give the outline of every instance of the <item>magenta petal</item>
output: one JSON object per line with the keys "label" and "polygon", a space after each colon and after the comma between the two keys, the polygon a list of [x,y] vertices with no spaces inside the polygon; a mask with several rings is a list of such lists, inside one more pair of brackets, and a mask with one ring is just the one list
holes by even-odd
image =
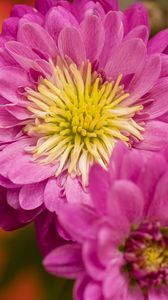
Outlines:
{"label": "magenta petal", "polygon": [[114,183],[114,184],[111,190],[111,192],[109,198],[109,210],[114,217],[114,219],[120,218],[121,215],[127,219],[129,224],[138,224],[141,219],[143,214],[144,204],[144,199],[141,191],[133,182],[126,180],[119,180]]}
{"label": "magenta petal", "polygon": [[47,209],[52,212],[59,212],[59,209],[62,204],[64,201],[64,199],[61,199],[61,190],[59,186],[58,187],[57,179],[55,178],[50,178],[47,183],[45,188],[44,195],[44,202]]}
{"label": "magenta petal", "polygon": [[168,55],[166,55],[162,54],[161,57],[162,68],[161,69],[161,77],[168,77]]}
{"label": "magenta petal", "polygon": [[39,11],[44,14],[46,14],[47,11],[53,6],[58,6],[56,5],[60,4],[60,2],[64,2],[66,1],[54,0],[47,0],[43,1],[39,0],[35,0],[35,6],[37,9]]}
{"label": "magenta petal", "polygon": [[49,33],[51,36],[55,41],[57,43],[58,38],[59,34],[64,27],[73,26],[78,27],[78,23],[74,16],[72,15],[70,11],[68,11],[62,7],[59,6],[59,7],[51,9],[46,16],[45,24],[45,28]]}
{"label": "magenta petal", "polygon": [[86,54],[83,41],[82,42],[82,38],[78,30],[73,27],[67,27],[69,28],[64,28],[61,32],[58,39],[58,45],[60,52],[63,58],[66,55],[72,59],[77,65],[80,65],[86,58]]}
{"label": "magenta petal", "polygon": [[141,25],[137,26],[130,31],[126,36],[125,39],[138,38],[142,39],[144,42],[146,44],[148,40],[149,36],[149,32],[148,28],[144,25]]}
{"label": "magenta petal", "polygon": [[123,157],[120,174],[120,177],[123,179],[132,180],[130,181],[136,182],[137,178],[138,179],[141,172],[142,167],[143,163],[143,159],[141,153],[138,151],[132,149],[132,150]]}
{"label": "magenta petal", "polygon": [[168,216],[167,212],[168,202],[168,196],[167,198],[168,192],[168,172],[166,172],[161,178],[158,182],[156,188],[153,201],[151,203],[148,213],[149,217],[156,218],[160,220],[162,224],[167,226],[168,224]]}
{"label": "magenta petal", "polygon": [[153,102],[151,105],[144,109],[144,112],[149,114],[148,120],[150,119],[154,119],[168,112],[168,77],[166,77],[158,80],[157,82],[150,92],[148,97],[155,100]]}
{"label": "magenta petal", "polygon": [[85,263],[85,267],[87,272],[90,277],[97,281],[100,281],[104,279],[106,269],[105,266],[103,266],[99,259],[97,255],[97,246],[95,241],[86,241],[83,246],[82,253],[83,255],[83,259]]}
{"label": "magenta petal", "polygon": [[111,181],[112,182],[116,179],[122,178],[120,176],[120,175],[122,164],[124,158],[127,153],[128,155],[128,149],[124,143],[120,142],[118,142],[115,147],[112,153],[109,165],[109,173]]}
{"label": "magenta petal", "polygon": [[6,19],[5,20],[3,23],[2,30],[2,34],[5,35],[10,36],[16,38],[17,34],[18,25],[19,21],[19,18],[15,17],[11,17]]}
{"label": "magenta petal", "polygon": [[[84,296],[85,292],[85,290],[87,286],[90,282],[92,283],[91,279],[87,276],[87,273],[86,275],[85,273],[80,276],[79,277],[76,281],[75,283],[74,294],[73,292],[74,298],[76,300],[85,300]],[[101,299],[99,300],[103,300],[105,299]]]}
{"label": "magenta petal", "polygon": [[138,3],[129,7],[124,13],[127,19],[127,31],[128,31],[139,25],[144,25],[148,27],[149,29],[149,21],[148,12],[144,5],[142,3]]}
{"label": "magenta petal", "polygon": [[148,300],[167,300],[168,293],[168,289],[166,286],[165,288],[157,289],[151,289],[148,293]]}
{"label": "magenta petal", "polygon": [[152,55],[146,63],[142,71],[134,76],[130,84],[128,89],[130,94],[130,97],[126,101],[125,103],[131,104],[135,102],[148,92],[153,86],[156,82],[160,74],[161,70],[161,65],[160,56],[158,55]]}
{"label": "magenta petal", "polygon": [[32,157],[29,153],[28,155],[24,150],[26,146],[30,146],[32,142],[32,139],[28,138],[27,139],[23,139],[7,146],[5,148],[1,153],[0,160],[0,174],[6,177],[7,177],[13,182],[17,184],[30,184],[40,182],[54,175],[55,171],[55,166],[53,166],[47,165],[49,166],[40,165],[39,163],[32,161]]}
{"label": "magenta petal", "polygon": [[9,105],[6,109],[9,113],[19,120],[24,120],[30,118],[31,114],[32,116],[31,112],[28,111],[27,108],[16,105],[16,106],[9,107]]}
{"label": "magenta petal", "polygon": [[81,28],[82,36],[83,38],[86,51],[86,57],[92,62],[93,62],[98,59],[104,45],[105,37],[104,29],[101,21],[100,18],[97,17],[93,15],[89,15],[91,16],[86,16],[84,20],[81,24]]}
{"label": "magenta petal", "polygon": [[[20,87],[28,86],[29,85],[29,81],[28,76],[24,70],[15,67],[9,66],[7,66],[0,69],[0,95],[2,96],[9,101],[13,103],[18,103],[19,99],[19,95],[17,93],[17,89]],[[9,79],[10,77],[10,81]]]}
{"label": "magenta petal", "polygon": [[56,45],[52,38],[48,33],[46,30],[45,30],[39,25],[32,22],[24,22],[19,26],[18,35],[18,41],[31,48],[32,49],[37,49],[47,54],[52,57],[56,57],[57,52]]}
{"label": "magenta petal", "polygon": [[7,111],[5,107],[1,107],[0,105],[0,128],[10,128],[15,126],[19,124],[19,121]]}
{"label": "magenta petal", "polygon": [[95,282],[92,282],[92,281],[88,283],[85,289],[84,293],[85,299],[90,300],[104,300],[102,293],[101,286],[99,283]]}
{"label": "magenta petal", "polygon": [[25,209],[26,210],[32,210],[37,208],[43,204],[44,200],[44,194],[45,182],[40,182],[42,183],[38,183],[29,185],[25,185],[21,188],[19,196],[19,201],[21,208]]}
{"label": "magenta petal", "polygon": [[[151,203],[151,199],[153,199],[154,194],[157,182],[158,182],[161,177],[167,169],[167,163],[163,156],[162,156],[157,153],[150,153],[148,158],[147,158],[146,162],[141,165],[139,179],[138,177],[137,184],[140,188],[144,196],[145,201],[144,210],[144,214],[146,217],[148,209]],[[155,165],[156,166],[158,167],[156,169]]]}
{"label": "magenta petal", "polygon": [[124,76],[129,74],[136,73],[139,69],[140,67],[138,63],[137,65],[137,61],[141,61],[141,67],[142,67],[145,61],[146,52],[146,48],[144,43],[143,43],[141,39],[130,39],[120,44],[122,45],[116,46],[113,50],[113,52],[109,61],[105,67],[105,71],[108,73],[106,74],[114,79],[115,79],[121,74]]}
{"label": "magenta petal", "polygon": [[35,220],[35,226],[37,239],[40,250],[43,256],[47,255],[50,252],[57,247],[61,246],[61,245],[65,244],[65,239],[63,240],[58,233],[58,229],[57,231],[58,226],[57,221],[57,217],[55,213],[50,213],[46,208],[44,211],[39,214]]}
{"label": "magenta petal", "polygon": [[17,163],[15,159],[21,147],[25,147],[28,146],[29,142],[29,139],[25,139],[18,141],[11,144],[7,145],[6,146],[1,152],[0,159],[0,174],[5,177],[7,177],[8,171],[10,168],[11,164],[13,164],[13,159]]}
{"label": "magenta petal", "polygon": [[[92,232],[90,232],[94,229],[92,227],[97,219],[97,216],[94,211],[88,206],[77,204],[67,204],[69,205],[64,205],[61,209],[59,213],[59,218],[63,226],[68,232],[72,237],[72,239],[73,239],[79,242],[83,242],[83,239],[88,238],[91,233],[92,235]],[[72,221],[73,218],[73,223]]]}
{"label": "magenta petal", "polygon": [[[8,175],[11,181],[17,184],[26,184],[37,183],[42,181],[54,175],[55,171],[55,166],[46,165],[48,166],[41,165],[36,162],[31,161],[31,155],[20,153],[21,154],[17,156],[17,160],[16,165],[10,168]],[[25,170],[21,173],[20,170]]]}
{"label": "magenta petal", "polygon": [[92,201],[90,196],[88,192],[84,190],[80,182],[77,178],[72,179],[69,175],[65,183],[65,191],[67,202],[72,203],[80,203],[85,204],[92,205]]}
{"label": "magenta petal", "polygon": [[84,268],[83,268],[80,245],[75,244],[71,244],[60,247],[59,247],[54,250],[44,259],[43,264],[47,270],[49,272],[55,275],[60,276],[67,278],[73,279],[79,277],[79,276],[82,272]]}
{"label": "magenta petal", "polygon": [[[12,128],[0,128],[0,142],[8,143],[9,142],[13,142],[19,139],[20,137],[21,128],[20,126],[16,126]],[[5,145],[4,146],[5,148]]]}
{"label": "magenta petal", "polygon": [[121,244],[123,240],[123,235],[120,234],[119,230],[116,230],[116,228],[113,228],[110,218],[108,218],[101,222],[98,229],[97,238],[97,255],[101,263],[106,266],[112,259],[120,258],[122,257],[122,253],[118,251],[118,248]]}
{"label": "magenta petal", "polygon": [[20,18],[24,16],[24,15],[29,13],[33,13],[34,11],[33,7],[32,7],[29,5],[17,4],[19,5],[14,5],[11,12],[11,16]]}
{"label": "magenta petal", "polygon": [[125,300],[126,289],[128,284],[126,278],[124,278],[124,273],[121,273],[121,269],[120,260],[118,263],[116,262],[110,265],[109,268],[110,269],[108,273],[106,275],[105,279],[103,283],[103,292],[105,299],[123,299]]}
{"label": "magenta petal", "polygon": [[151,53],[159,53],[164,52],[164,51],[168,45],[168,29],[166,29],[162,31],[157,34],[149,41],[148,46],[148,52]]}
{"label": "magenta petal", "polygon": [[104,170],[98,165],[94,165],[91,169],[89,179],[89,190],[94,204],[99,214],[103,214],[106,212],[107,208],[107,200],[109,191],[110,183],[109,177],[108,173]]}
{"label": "magenta petal", "polygon": [[34,67],[34,61],[37,59],[39,59],[39,56],[33,52],[30,48],[19,42],[15,41],[10,41],[5,44],[5,46],[6,48],[9,53],[18,64],[26,70],[30,70],[29,69]]}
{"label": "magenta petal", "polygon": [[146,300],[146,299],[141,289],[142,288],[140,288],[137,286],[133,287],[128,287],[128,289],[124,299],[125,300],[129,299],[130,300]]}
{"label": "magenta petal", "polygon": [[99,58],[101,66],[104,66],[106,63],[108,58],[112,51],[112,47],[119,44],[122,40],[123,38],[124,30],[122,20],[120,15],[118,12],[114,12],[110,11],[105,17],[104,21],[105,37],[105,41],[104,45],[100,58]]}
{"label": "magenta petal", "polygon": [[20,221],[18,215],[18,210],[13,209],[11,206],[9,206],[6,200],[6,189],[0,187],[0,228],[2,228],[7,231],[9,231],[17,229],[20,227],[24,226],[23,225]]}
{"label": "magenta petal", "polygon": [[168,124],[160,121],[154,120],[146,123],[145,127],[145,131],[143,134],[143,138],[144,138],[142,142],[134,144],[135,147],[139,149],[150,150],[154,151],[158,151],[162,149],[168,142]]}
{"label": "magenta petal", "polygon": [[7,202],[12,208],[16,209],[20,209],[19,198],[19,196],[20,188],[17,188],[13,189],[8,189],[7,192]]}

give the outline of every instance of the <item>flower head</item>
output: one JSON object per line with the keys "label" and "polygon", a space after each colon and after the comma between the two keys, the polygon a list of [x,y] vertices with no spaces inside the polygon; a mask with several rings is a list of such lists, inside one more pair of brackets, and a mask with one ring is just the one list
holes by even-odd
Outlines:
{"label": "flower head", "polygon": [[[54,274],[61,275],[68,278],[73,278],[77,279],[74,295],[74,299],[79,300],[84,299],[89,300],[92,294],[96,300],[100,299],[104,300],[109,299],[130,299],[134,300],[139,299],[145,300],[166,299],[168,292],[168,221],[167,210],[168,206],[167,195],[168,178],[167,167],[167,162],[162,154],[138,153],[137,149],[130,152],[123,145],[118,145],[114,151],[108,172],[104,171],[101,167],[95,166],[91,169],[90,182],[90,190],[95,207],[91,208],[83,204],[69,204],[63,208],[60,217],[61,223],[67,231],[76,242],[68,245],[57,248],[45,258],[44,264],[47,269]],[[141,163],[141,169],[138,167]]]}
{"label": "flower head", "polygon": [[32,220],[46,208],[51,212],[59,211],[61,205],[74,199],[92,205],[90,197],[86,192],[88,183],[89,170],[93,163],[98,163],[107,170],[111,154],[118,140],[122,141],[129,147],[159,151],[168,140],[167,127],[167,73],[166,69],[167,57],[167,40],[162,38],[167,36],[167,30],[148,42],[149,32],[148,20],[146,12],[142,5],[138,4],[130,8],[125,12],[120,12],[116,1],[98,1],[76,0],[72,2],[64,1],[49,1],[36,1],[36,9],[23,5],[15,6],[9,19],[4,22],[1,37],[0,66],[0,148],[0,184],[7,189],[6,198],[6,203],[9,208],[16,211],[29,211],[28,220]]}

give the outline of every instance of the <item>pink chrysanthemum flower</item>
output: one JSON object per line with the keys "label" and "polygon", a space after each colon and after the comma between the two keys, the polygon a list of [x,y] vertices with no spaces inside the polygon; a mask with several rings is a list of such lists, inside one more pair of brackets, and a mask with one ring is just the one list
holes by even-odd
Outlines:
{"label": "pink chrysanthemum flower", "polygon": [[[125,12],[118,11],[117,1],[98,1],[76,0],[72,2],[41,0],[36,2],[37,9],[21,5],[14,7],[10,18],[5,21],[0,39],[0,150],[0,183],[3,188],[3,195],[1,200],[0,223],[6,229],[16,228],[24,222],[28,222],[33,219],[46,208],[51,212],[58,211],[61,203],[75,201],[89,203],[91,198],[83,191],[83,186],[87,186],[89,168],[95,162],[100,164],[105,170],[108,166],[109,159],[117,141],[121,140],[129,147],[159,151],[168,140],[167,107],[168,82],[167,63],[167,30],[161,33],[148,43],[149,31],[148,20],[146,12],[142,5],[138,4],[130,8]],[[5,209],[11,212],[11,218],[6,217]]]}
{"label": "pink chrysanthemum flower", "polygon": [[100,166],[96,165],[91,169],[90,182],[90,190],[95,209],[89,207],[83,204],[67,204],[63,209],[60,215],[60,220],[73,239],[77,242],[54,249],[44,260],[44,265],[49,272],[69,278],[74,278],[77,280],[74,293],[74,300],[150,300],[166,300],[168,296],[168,202],[167,194],[168,192],[168,162],[165,160],[164,155],[158,154],[141,153],[136,150],[131,151],[120,145],[115,148],[110,164],[108,172],[104,171]]}

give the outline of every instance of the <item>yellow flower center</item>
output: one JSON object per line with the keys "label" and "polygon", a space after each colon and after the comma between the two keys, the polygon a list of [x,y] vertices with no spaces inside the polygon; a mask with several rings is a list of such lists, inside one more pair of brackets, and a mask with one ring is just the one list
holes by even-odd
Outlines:
{"label": "yellow flower center", "polygon": [[149,243],[143,253],[144,262],[146,269],[147,267],[148,272],[155,272],[161,269],[161,268],[168,267],[168,250],[166,246],[165,245],[161,245],[158,243]]}
{"label": "yellow flower center", "polygon": [[136,113],[144,108],[140,105],[129,107],[124,104],[124,100],[128,98],[129,94],[124,92],[124,87],[121,83],[122,75],[119,75],[116,81],[103,81],[102,76],[92,69],[90,62],[88,62],[79,68],[73,63],[69,65],[61,63],[54,67],[53,77],[46,79],[41,79],[36,91],[31,89],[26,89],[29,102],[28,109],[34,114],[23,130],[30,136],[38,136],[37,145],[29,149],[40,163],[45,164],[51,163],[57,165],[56,176],[66,169],[72,177],[81,176],[83,184],[87,186],[89,167],[95,162],[99,163],[103,168],[107,168],[112,151],[117,140],[121,140],[128,144],[130,140],[130,136],[134,136],[138,141],[143,139],[141,133],[144,129],[136,123],[133,118]]}

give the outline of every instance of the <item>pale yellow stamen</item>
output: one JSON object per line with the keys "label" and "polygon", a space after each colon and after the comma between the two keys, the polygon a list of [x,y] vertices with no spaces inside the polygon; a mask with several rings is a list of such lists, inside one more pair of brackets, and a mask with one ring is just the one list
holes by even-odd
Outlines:
{"label": "pale yellow stamen", "polygon": [[128,98],[129,94],[124,92],[124,87],[121,85],[122,75],[119,75],[116,82],[109,81],[103,82],[103,78],[95,71],[93,71],[89,61],[85,66],[83,63],[80,69],[73,63],[68,66],[63,64],[62,67],[56,66],[53,75],[51,79],[41,79],[36,92],[30,88],[26,89],[30,103],[28,109],[33,113],[34,119],[28,122],[24,129],[27,134],[39,137],[36,146],[29,149],[40,163],[47,164],[51,163],[57,165],[56,177],[65,169],[73,176],[81,176],[84,185],[87,185],[89,168],[94,162],[98,162],[103,168],[107,168],[112,150],[118,139],[127,144],[130,144],[130,136],[139,140],[143,139],[141,132],[143,132],[143,127],[136,123],[133,119],[134,115],[143,109],[142,105],[137,105],[129,107],[124,104],[125,100]]}

